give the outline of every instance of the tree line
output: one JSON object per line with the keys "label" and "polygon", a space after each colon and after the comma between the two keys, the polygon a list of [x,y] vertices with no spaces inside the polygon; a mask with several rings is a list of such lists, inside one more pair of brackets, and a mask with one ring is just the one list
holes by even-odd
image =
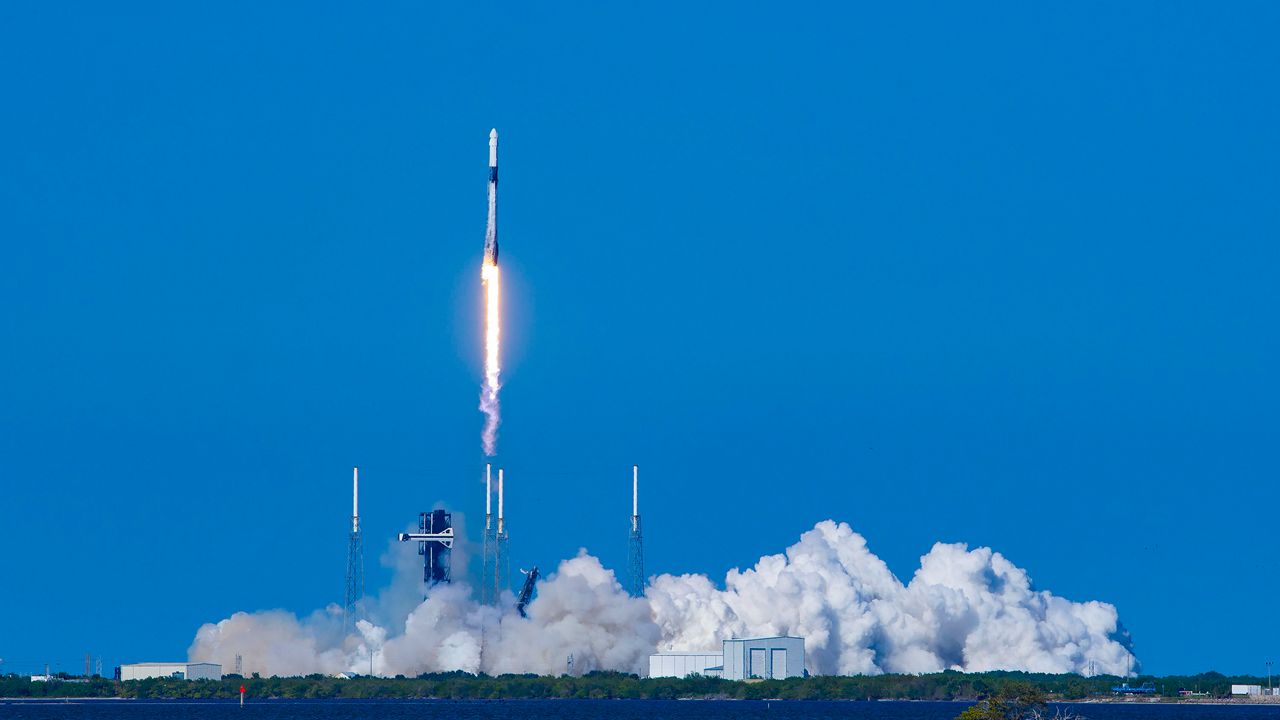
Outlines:
{"label": "tree line", "polygon": [[[237,699],[242,684],[249,699],[455,699],[671,699],[694,698],[829,700],[960,700],[992,697],[1013,683],[1029,686],[1053,699],[1076,700],[1113,695],[1112,687],[1122,682],[1119,677],[1011,672],[964,673],[953,671],[921,675],[827,676],[742,682],[710,677],[646,678],[618,672],[592,672],[581,676],[473,675],[461,671],[392,678],[360,676],[348,679],[316,675],[301,677],[251,677],[227,676],[219,681],[191,681],[163,678],[121,682],[97,677],[85,679],[59,678],[43,682],[16,675],[0,676],[0,697],[17,698],[56,697],[162,699]],[[1215,698],[1228,697],[1230,684],[1267,684],[1264,678],[1207,673],[1187,676],[1143,676],[1126,680],[1132,687],[1152,682],[1159,696],[1176,698],[1179,690],[1197,690]]]}

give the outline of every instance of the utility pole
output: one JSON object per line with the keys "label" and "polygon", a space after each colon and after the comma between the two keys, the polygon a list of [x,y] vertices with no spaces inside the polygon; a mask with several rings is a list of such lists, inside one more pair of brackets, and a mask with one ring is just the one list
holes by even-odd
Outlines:
{"label": "utility pole", "polygon": [[1273,694],[1272,685],[1272,671],[1273,661],[1269,660],[1265,662],[1268,669],[1268,696],[1271,696]]}

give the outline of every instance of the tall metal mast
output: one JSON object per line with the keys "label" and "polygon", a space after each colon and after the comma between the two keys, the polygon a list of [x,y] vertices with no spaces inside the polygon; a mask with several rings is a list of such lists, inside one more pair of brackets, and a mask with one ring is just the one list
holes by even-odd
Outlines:
{"label": "tall metal mast", "polygon": [[349,544],[344,607],[344,637],[348,630],[358,619],[359,604],[363,597],[365,588],[363,551],[358,509],[358,467],[353,467],[353,510]]}
{"label": "tall metal mast", "polygon": [[494,592],[493,601],[498,602],[502,591],[508,588],[510,564],[508,550],[508,543],[509,537],[505,527],[504,512],[504,470],[500,468],[498,472],[498,510],[494,549]]}
{"label": "tall metal mast", "polygon": [[643,596],[646,579],[644,574],[643,545],[640,516],[638,512],[638,466],[633,465],[633,512],[631,518],[630,532],[628,546],[628,590],[631,595],[637,597]]}
{"label": "tall metal mast", "polygon": [[486,496],[485,508],[486,512],[483,539],[481,580],[480,584],[481,602],[485,604],[495,604],[499,599],[498,587],[496,575],[497,569],[497,545],[492,513],[492,465],[487,463],[485,470]]}

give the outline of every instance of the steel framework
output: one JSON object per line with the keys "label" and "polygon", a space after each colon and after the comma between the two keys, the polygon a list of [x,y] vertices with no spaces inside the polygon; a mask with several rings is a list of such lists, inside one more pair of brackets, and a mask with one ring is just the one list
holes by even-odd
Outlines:
{"label": "steel framework", "polygon": [[638,510],[638,466],[633,466],[633,512],[631,518],[628,548],[628,590],[631,595],[637,597],[643,596],[646,580],[644,572],[643,549],[643,541],[641,527],[641,520]]}
{"label": "steel framework", "polygon": [[492,512],[492,487],[491,464],[486,464],[485,480],[486,492],[486,510],[485,523],[482,544],[482,567],[479,587],[482,604],[496,604],[499,600],[496,555],[497,551],[496,532]]}
{"label": "steel framework", "polygon": [[353,471],[353,513],[349,542],[343,619],[344,635],[359,618],[358,614],[365,587],[363,550],[358,511],[358,466]]}

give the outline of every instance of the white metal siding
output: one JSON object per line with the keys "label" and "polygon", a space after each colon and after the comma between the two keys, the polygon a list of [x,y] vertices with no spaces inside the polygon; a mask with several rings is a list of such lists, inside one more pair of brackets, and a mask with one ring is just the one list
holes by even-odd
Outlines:
{"label": "white metal siding", "polygon": [[186,676],[188,680],[221,680],[221,665],[210,663],[191,663],[187,665]]}
{"label": "white metal siding", "polygon": [[686,677],[694,674],[707,675],[706,669],[722,665],[722,654],[710,653],[661,653],[650,655],[649,672],[649,677]]}
{"label": "white metal siding", "polygon": [[769,672],[769,678],[780,679],[787,677],[787,649],[783,648],[772,648],[771,653]]}
{"label": "white metal siding", "polygon": [[804,659],[804,639],[795,637],[775,637],[769,638],[734,639],[724,641],[724,678],[738,680],[754,677],[778,679],[803,676],[805,670]]}
{"label": "white metal siding", "polygon": [[742,679],[744,662],[743,655],[744,650],[742,642],[731,640],[727,640],[723,642],[724,667],[723,665],[722,676],[727,679]]}
{"label": "white metal siding", "polygon": [[221,680],[220,665],[209,663],[139,663],[121,666],[121,680],[139,680],[151,678],[162,678],[175,676],[189,680],[204,679]]}

